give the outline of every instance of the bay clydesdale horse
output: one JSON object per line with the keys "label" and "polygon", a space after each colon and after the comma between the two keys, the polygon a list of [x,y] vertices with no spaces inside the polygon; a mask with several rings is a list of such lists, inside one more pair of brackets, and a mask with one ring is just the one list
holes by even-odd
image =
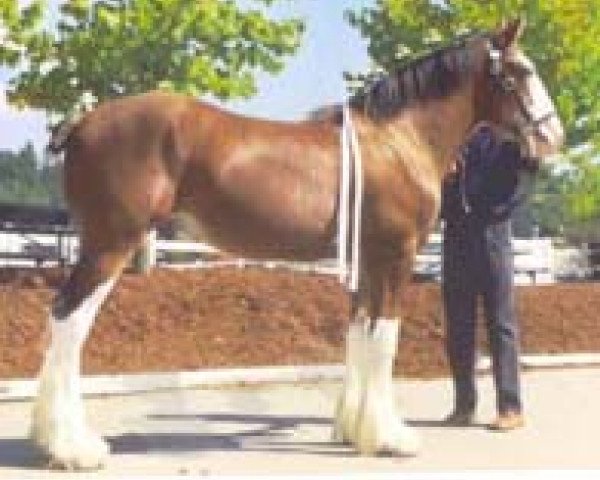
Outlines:
{"label": "bay clydesdale horse", "polygon": [[[64,178],[65,193],[81,234],[81,257],[54,302],[50,320],[52,337],[40,375],[39,392],[33,411],[31,438],[55,467],[77,469],[100,467],[110,448],[87,427],[79,389],[80,351],[101,305],[150,228],[176,210],[194,215],[214,245],[245,256],[314,259],[329,250],[335,236],[339,178],[340,142],[335,110],[318,118],[290,124],[240,117],[185,96],[154,92],[104,103],[54,134],[49,148],[65,153]],[[473,35],[409,64],[383,78],[350,100],[350,111],[358,136],[364,164],[364,196],[360,289],[353,297],[347,344],[347,378],[336,413],[334,433],[337,439],[352,443],[362,453],[414,454],[418,448],[417,436],[395,411],[392,388],[392,366],[397,346],[401,309],[398,292],[410,275],[412,259],[438,216],[441,182],[472,126],[484,120],[513,133],[530,156],[541,158],[558,150],[563,140],[563,128],[547,92],[532,63],[515,45],[523,26],[517,20],[491,33]]]}

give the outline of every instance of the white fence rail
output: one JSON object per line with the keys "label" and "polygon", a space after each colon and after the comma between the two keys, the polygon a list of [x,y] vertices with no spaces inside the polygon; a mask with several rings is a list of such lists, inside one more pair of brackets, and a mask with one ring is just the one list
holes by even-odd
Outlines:
{"label": "white fence rail", "polygon": [[554,250],[551,238],[544,238],[524,239],[514,238],[512,242],[514,259],[515,283],[520,284],[545,283],[555,283],[555,277],[553,267],[553,260]]}
{"label": "white fence rail", "polygon": [[[585,250],[571,248],[567,249],[554,247],[550,238],[535,238],[533,239],[513,239],[515,271],[515,281],[520,284],[537,283],[552,283],[558,278],[582,278],[589,269]],[[174,268],[212,268],[228,266],[260,266],[271,269],[280,268],[298,271],[333,275],[338,273],[335,259],[325,259],[313,263],[293,262],[279,260],[259,261],[223,257],[217,248],[208,244],[185,241],[159,239],[154,242],[154,253],[152,257],[157,259],[158,266]],[[77,257],[79,242],[75,235],[61,234],[60,238],[55,234],[20,234],[16,232],[0,232],[0,266],[18,266],[55,265],[58,253],[68,263],[73,263]],[[435,233],[430,236],[428,243],[417,256],[414,271],[417,277],[440,281],[441,275],[442,238],[440,233]],[[3,256],[2,251],[9,254]]]}
{"label": "white fence rail", "polygon": [[11,231],[0,231],[0,266],[17,267],[24,267],[48,265],[55,265],[60,263],[71,264],[77,258],[79,242],[77,235],[61,233],[26,233],[15,230]]}

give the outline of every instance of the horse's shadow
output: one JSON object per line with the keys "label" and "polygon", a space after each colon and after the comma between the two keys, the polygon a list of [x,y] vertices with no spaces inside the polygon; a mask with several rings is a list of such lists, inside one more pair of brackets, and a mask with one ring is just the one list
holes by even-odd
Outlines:
{"label": "horse's shadow", "polygon": [[[109,439],[114,453],[121,454],[160,452],[227,451],[240,451],[298,453],[332,456],[357,456],[353,447],[331,441],[332,418],[311,416],[288,416],[221,413],[207,414],[152,414],[147,416],[147,420],[156,421],[181,422],[185,423],[200,422],[204,425],[218,424],[220,432],[227,430],[224,425],[232,424],[231,433],[137,433],[123,434]],[[321,428],[322,441],[300,441],[294,438],[295,430],[304,427],[329,427],[329,431]],[[418,428],[451,428],[440,419],[409,419],[406,424]],[[483,428],[484,424],[475,423],[459,428]]]}
{"label": "horse's shadow", "polygon": [[41,465],[41,459],[38,451],[27,439],[21,438],[2,438],[0,441],[0,467],[27,468],[39,468]]}
{"label": "horse's shadow", "polygon": [[[339,443],[332,443],[327,432],[322,441],[309,442],[294,440],[294,431],[305,426],[322,426],[327,427],[331,425],[331,419],[322,417],[308,416],[248,415],[228,414],[155,414],[146,416],[150,421],[167,421],[172,423],[180,421],[186,424],[200,422],[206,426],[217,425],[219,433],[194,433],[186,432],[170,433],[145,432],[139,433],[127,433],[108,438],[113,454],[172,453],[179,453],[209,451],[287,452],[324,455],[351,456],[356,454],[348,447]],[[230,429],[223,427],[232,424]]]}
{"label": "horse's shadow", "polygon": [[[241,452],[295,453],[326,456],[349,457],[358,455],[352,448],[344,444],[332,442],[330,435],[331,419],[326,417],[237,414],[227,413],[211,413],[207,414],[153,414],[147,416],[147,420],[157,423],[169,422],[172,433],[146,431],[125,433],[107,437],[113,455],[146,454],[181,454],[208,451]],[[17,438],[0,439],[0,466],[19,468],[38,468],[42,466],[39,452],[25,439]],[[305,427],[330,427],[318,430],[321,435],[321,441],[305,441],[295,437],[296,431]],[[442,420],[424,419],[406,420],[409,425],[419,428],[436,428],[445,426]],[[206,433],[189,432],[189,423],[198,424],[198,430],[213,427],[214,433],[210,431]],[[186,432],[177,431],[177,422],[186,425]],[[474,424],[469,427],[482,428],[480,424]]]}
{"label": "horse's shadow", "polygon": [[[322,441],[294,441],[294,431],[305,426],[329,426],[331,422],[330,418],[308,416],[247,415],[235,414],[204,414],[194,415],[172,414],[156,414],[146,417],[153,422],[170,422],[171,433],[146,431],[126,433],[105,437],[111,447],[111,454],[116,455],[141,454],[156,454],[160,455],[181,454],[208,451],[230,452],[235,451],[284,453],[288,452],[332,456],[352,456],[356,455],[348,446],[332,443],[326,429]],[[41,454],[26,438],[0,438],[0,467],[28,469],[37,469],[46,467],[47,461]],[[198,424],[198,431],[212,426],[217,433],[210,432],[204,433],[189,432],[189,426],[191,422]],[[185,433],[177,429],[177,422],[187,426]]]}

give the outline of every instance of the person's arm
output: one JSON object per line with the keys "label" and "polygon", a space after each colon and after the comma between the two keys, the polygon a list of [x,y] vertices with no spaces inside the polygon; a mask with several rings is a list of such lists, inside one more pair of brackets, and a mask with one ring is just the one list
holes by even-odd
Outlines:
{"label": "person's arm", "polygon": [[503,202],[490,208],[489,216],[492,221],[499,221],[508,218],[519,205],[523,204],[533,188],[534,179],[534,175],[530,172],[519,170],[516,175],[516,184],[514,189],[508,198]]}
{"label": "person's arm", "polygon": [[491,212],[492,220],[501,220],[509,217],[518,206],[524,203],[527,197],[532,190],[535,177],[535,171],[528,167],[527,163],[521,155],[519,146],[515,144],[507,144],[503,153],[504,157],[503,159],[508,165],[509,170],[513,174],[514,182],[513,187],[508,196],[499,204],[493,207]]}
{"label": "person's arm", "polygon": [[523,203],[532,189],[534,175],[531,169],[526,168],[526,164],[521,156],[519,146],[513,143],[505,142],[498,145],[496,149],[490,152],[487,175],[481,193],[477,199],[474,210],[475,215],[485,222],[495,223],[507,219],[519,205]]}

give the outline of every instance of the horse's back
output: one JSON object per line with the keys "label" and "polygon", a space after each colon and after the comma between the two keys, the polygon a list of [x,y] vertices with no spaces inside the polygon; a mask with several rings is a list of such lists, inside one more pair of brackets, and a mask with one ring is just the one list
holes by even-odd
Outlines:
{"label": "horse's back", "polygon": [[109,236],[126,230],[138,231],[166,218],[176,209],[188,210],[219,235],[218,240],[232,245],[241,241],[247,244],[266,245],[272,237],[275,244],[311,244],[313,238],[327,235],[334,213],[337,182],[337,135],[335,126],[326,121],[280,122],[250,118],[225,111],[216,106],[181,95],[158,91],[106,102],[85,116],[74,131],[65,159],[65,192],[74,214],[88,224],[100,221],[101,225],[89,227]]}

